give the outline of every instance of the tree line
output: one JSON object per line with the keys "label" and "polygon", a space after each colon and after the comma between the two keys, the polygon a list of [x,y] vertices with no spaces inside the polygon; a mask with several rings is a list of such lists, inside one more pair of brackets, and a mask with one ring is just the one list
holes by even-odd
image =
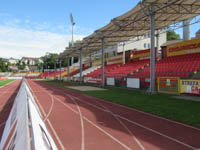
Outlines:
{"label": "tree line", "polygon": [[7,67],[9,66],[9,62],[8,64],[5,59],[1,58],[0,59],[0,72],[9,72],[11,70]]}

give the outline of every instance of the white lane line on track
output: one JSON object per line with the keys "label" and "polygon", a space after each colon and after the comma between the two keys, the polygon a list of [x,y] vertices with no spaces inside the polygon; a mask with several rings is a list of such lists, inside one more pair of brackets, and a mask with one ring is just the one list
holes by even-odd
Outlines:
{"label": "white lane line on track", "polygon": [[[109,112],[122,126],[126,129],[124,130],[127,130],[129,134],[133,139],[139,146],[142,150],[145,150],[144,146],[139,142],[139,141],[128,128],[125,124],[120,121],[118,117],[117,117],[108,109],[104,106],[105,105],[99,104],[106,109],[108,113]],[[68,97],[74,102],[77,107],[78,110],[80,114],[81,119],[82,117],[82,115],[80,109],[78,105],[74,99],[78,99],[80,102],[79,98],[76,97],[65,93],[63,93],[64,95]],[[83,126],[82,124],[82,129],[84,129]],[[84,135],[84,134],[85,133],[81,134]]]}
{"label": "white lane line on track", "polygon": [[[99,100],[107,103],[116,105],[130,110],[138,112],[149,115],[150,116],[161,119],[166,120],[170,122],[182,125],[186,127],[192,128],[195,129],[200,130],[200,129],[187,125],[171,120],[170,120],[157,116],[144,112],[138,110],[138,111],[134,109],[130,108],[127,107],[119,104],[113,103],[111,103],[111,102],[96,98],[89,96],[84,94],[84,96],[94,99],[98,99]],[[139,126],[147,130],[159,135],[164,137],[175,142],[185,146],[191,149],[195,150],[196,148],[190,145],[180,141],[174,138],[168,136],[155,130],[154,130],[143,125],[138,123],[131,120],[130,121],[131,123]],[[115,114],[115,115],[124,120],[130,120],[126,118],[117,114]],[[97,108],[106,112],[108,111],[106,110],[105,110],[99,107],[92,104],[89,105],[91,105]],[[63,90],[53,89],[59,91],[64,93],[64,91]],[[82,100],[82,102],[89,104],[90,103],[86,102]]]}
{"label": "white lane line on track", "polygon": [[[172,120],[158,116],[150,113],[141,111],[134,108],[131,108],[123,105],[108,101],[98,98],[94,97],[81,93],[82,94],[86,97],[91,98],[89,99],[94,99],[96,101],[100,100],[101,101],[106,103],[115,105],[119,107],[120,107],[133,111],[144,114],[150,116],[154,118],[156,118],[170,122],[176,124],[186,127],[199,131],[200,131],[200,128],[199,128],[192,126],[179,122],[178,122],[174,120]],[[66,91],[68,90],[71,91],[68,89],[64,89],[64,88],[62,89],[53,89],[55,90],[63,92],[63,90],[67,90]]]}
{"label": "white lane line on track", "polygon": [[175,138],[170,137],[166,135],[152,129],[142,125],[138,123],[128,119],[119,115],[115,115],[122,119],[127,121],[133,124],[135,124],[135,125],[145,129],[159,135],[164,137],[175,142],[185,146],[186,147],[187,147],[193,150],[196,150],[196,148],[192,146],[187,144],[175,139]]}
{"label": "white lane line on track", "polygon": [[[144,114],[150,116],[154,118],[156,118],[170,122],[176,124],[186,127],[191,128],[195,130],[200,131],[200,128],[198,128],[185,124],[183,124],[183,123],[172,120],[158,116],[157,116],[153,114],[141,111],[134,108],[130,108],[126,106],[120,104],[114,103],[101,99],[94,97],[93,97],[83,94],[85,96],[89,98],[91,98],[95,99],[95,101],[99,100],[106,103],[116,105],[116,106],[124,108],[132,111],[136,111],[136,112]],[[60,91],[62,91],[61,89]]]}
{"label": "white lane line on track", "polygon": [[[190,145],[180,141],[174,138],[168,136],[152,129],[138,123],[128,119],[124,117],[117,114],[112,114],[124,120],[129,121],[129,122],[138,126],[152,132],[168,139],[180,144],[192,149],[195,150],[196,148]],[[100,110],[105,111],[103,112],[108,112],[108,110],[104,109],[101,108],[95,105],[84,101],[78,98],[77,100],[79,100],[85,103],[87,103],[87,104],[99,109]]]}
{"label": "white lane line on track", "polygon": [[[170,137],[164,134],[150,128],[138,123],[131,120],[130,121],[130,122],[149,131],[159,135],[168,139],[175,142],[185,146],[194,150],[196,149],[196,148],[190,145],[180,141],[172,137]],[[76,99],[88,104],[97,108],[103,111],[108,112],[108,110],[106,110],[95,105],[88,102],[86,102],[82,100],[77,97],[76,98]],[[124,120],[130,120],[126,118],[117,114],[114,114]],[[59,91],[65,93],[61,90],[59,90]],[[116,103],[112,103],[110,104],[114,104]],[[88,96],[91,98],[93,97]],[[102,101],[104,101],[103,99]]]}
{"label": "white lane line on track", "polygon": [[[111,115],[112,116],[123,126],[125,130],[127,130],[129,134],[133,139],[133,141],[135,141],[139,146],[142,150],[146,150],[142,144],[141,143],[132,132],[131,130],[130,132],[130,130],[117,116],[110,110],[105,106],[102,104],[98,102],[95,103],[97,103],[103,107],[105,109],[103,111],[110,113]],[[74,96],[74,98],[80,101],[83,101],[79,98]]]}
{"label": "white lane line on track", "polygon": [[50,95],[51,97],[51,103],[52,101],[51,106],[49,110],[49,111],[44,120],[45,123],[46,121],[49,117],[53,109],[54,103],[54,99],[52,95]]}
{"label": "white lane line on track", "polygon": [[84,123],[82,113],[78,104],[74,98],[70,96],[69,95],[70,98],[75,104],[78,110],[80,116],[81,128],[82,142],[81,146],[81,150],[84,150],[85,145],[85,141],[84,136],[85,138],[84,131]]}
{"label": "white lane line on track", "polygon": [[[81,150],[84,150],[85,144],[85,140],[84,136],[85,138],[84,129],[84,123],[81,111],[79,106],[75,99],[71,96],[69,95],[67,95],[73,102],[76,106],[80,116],[81,128],[81,138],[82,138],[81,142],[82,140],[81,145]],[[51,96],[51,99],[54,99],[52,94],[50,94],[50,92],[40,87],[40,89],[41,89],[45,92],[50,96]],[[48,115],[45,117],[48,118]],[[51,110],[53,109],[49,109]],[[48,111],[50,112],[52,111]]]}
{"label": "white lane line on track", "polygon": [[[123,147],[128,150],[131,150],[131,148],[121,142],[110,134],[103,129],[98,126],[94,123],[84,116],[83,117],[84,121],[85,120],[98,129],[108,136],[113,140],[119,144]],[[79,112],[75,110],[60,100],[59,98],[55,97],[57,100],[58,101],[73,112],[77,114],[79,114]]]}
{"label": "white lane line on track", "polygon": [[[47,121],[50,127],[58,142],[61,147],[62,150],[66,150],[60,139],[55,130],[49,119],[45,120]],[[36,95],[34,93],[30,86],[30,85],[29,86],[31,91],[39,106],[44,116],[46,116],[46,114],[38,99]],[[28,82],[27,83],[29,84]]]}
{"label": "white lane line on track", "polygon": [[[97,128],[105,134],[110,137],[115,141],[128,150],[131,150],[131,148],[130,148],[121,142],[117,139],[115,138],[104,130],[95,124],[87,118],[84,116],[82,116],[80,109],[80,108],[77,103],[74,99],[74,97],[65,93],[64,94],[64,95],[69,97],[75,104],[78,110],[78,112],[66,104],[62,102],[59,98],[55,97],[55,99],[56,99],[62,104],[66,107],[73,111],[74,113],[79,114],[82,121],[81,122],[82,129],[84,129],[83,123],[83,119],[84,119]],[[82,130],[82,139],[84,139],[84,130]],[[81,141],[83,141],[82,144],[82,150],[85,150],[83,149],[84,147],[84,140]],[[49,91],[46,91],[42,88],[47,94]]]}

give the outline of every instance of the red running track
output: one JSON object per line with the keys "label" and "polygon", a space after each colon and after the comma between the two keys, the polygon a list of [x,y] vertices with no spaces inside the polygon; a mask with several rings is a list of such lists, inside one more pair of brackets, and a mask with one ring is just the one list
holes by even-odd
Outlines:
{"label": "red running track", "polygon": [[2,136],[6,121],[7,120],[12,107],[13,103],[18,91],[20,86],[21,80],[15,80],[15,81],[1,88],[0,89],[0,139],[1,141],[1,136]]}
{"label": "red running track", "polygon": [[46,122],[46,124],[52,135],[57,145],[60,150],[134,150],[195,150],[200,147],[200,129],[162,118],[146,113],[133,109],[128,108],[120,105],[111,103],[66,89],[48,85],[47,83],[41,81],[27,80],[30,86],[33,94]]}

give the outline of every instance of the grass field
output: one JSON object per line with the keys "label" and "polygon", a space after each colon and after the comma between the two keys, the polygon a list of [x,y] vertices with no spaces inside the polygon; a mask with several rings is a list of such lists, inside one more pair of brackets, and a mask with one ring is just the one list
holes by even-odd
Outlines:
{"label": "grass field", "polygon": [[13,79],[0,79],[0,87],[5,85],[15,80]]}
{"label": "grass field", "polygon": [[[191,101],[173,98],[172,95],[162,94],[151,95],[140,91],[136,91],[132,90],[118,88],[106,87],[107,91],[88,91],[80,92],[94,97],[95,97],[99,98],[116,103],[147,112],[160,116],[170,119],[185,123],[191,125],[195,126],[200,127],[200,102]],[[66,83],[51,81],[46,81],[50,84],[56,85],[57,86],[66,88]]]}

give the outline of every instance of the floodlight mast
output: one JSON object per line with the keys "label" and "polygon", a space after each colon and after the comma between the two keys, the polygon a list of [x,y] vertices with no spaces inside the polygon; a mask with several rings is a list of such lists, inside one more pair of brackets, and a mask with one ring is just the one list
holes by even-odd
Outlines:
{"label": "floodlight mast", "polygon": [[[71,43],[73,47],[74,43],[74,36],[73,38],[74,34],[73,36],[74,32],[73,34],[74,30],[74,26],[75,24],[72,13],[70,13],[70,19],[72,26],[72,39]],[[74,57],[72,57],[71,60],[71,65],[73,65],[74,61]]]}

